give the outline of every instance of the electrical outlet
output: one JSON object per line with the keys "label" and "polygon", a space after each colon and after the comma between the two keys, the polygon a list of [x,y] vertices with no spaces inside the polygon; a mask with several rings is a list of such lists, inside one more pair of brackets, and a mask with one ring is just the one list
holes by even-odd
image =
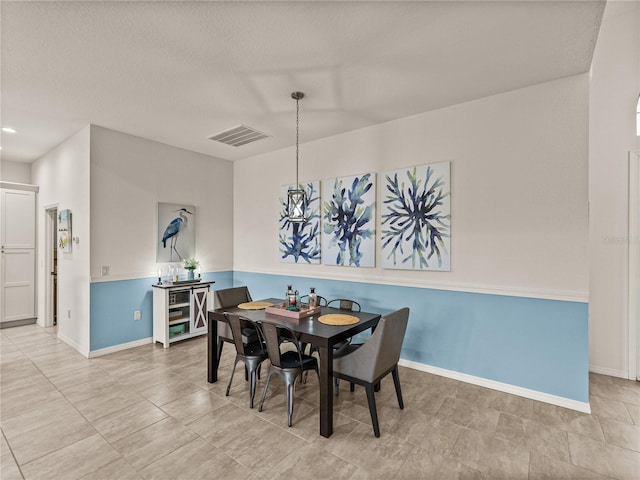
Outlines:
{"label": "electrical outlet", "polygon": [[109,276],[110,274],[110,266],[106,265],[105,265],[101,267],[102,269],[102,276]]}
{"label": "electrical outlet", "polygon": [[140,320],[141,316],[141,312],[139,311],[135,311],[134,314],[134,320]]}

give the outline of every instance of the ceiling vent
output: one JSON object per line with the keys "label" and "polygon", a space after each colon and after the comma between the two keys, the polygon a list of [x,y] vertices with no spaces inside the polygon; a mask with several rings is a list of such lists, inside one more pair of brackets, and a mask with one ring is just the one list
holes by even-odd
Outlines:
{"label": "ceiling vent", "polygon": [[233,146],[237,147],[251,143],[272,136],[254,129],[245,125],[240,125],[221,132],[209,137],[209,139]]}

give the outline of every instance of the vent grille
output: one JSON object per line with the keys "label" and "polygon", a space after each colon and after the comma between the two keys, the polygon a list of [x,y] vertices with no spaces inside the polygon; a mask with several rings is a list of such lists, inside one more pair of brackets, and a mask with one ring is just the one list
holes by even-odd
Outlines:
{"label": "vent grille", "polygon": [[245,125],[240,125],[208,137],[209,139],[233,146],[237,147],[251,143],[272,136]]}

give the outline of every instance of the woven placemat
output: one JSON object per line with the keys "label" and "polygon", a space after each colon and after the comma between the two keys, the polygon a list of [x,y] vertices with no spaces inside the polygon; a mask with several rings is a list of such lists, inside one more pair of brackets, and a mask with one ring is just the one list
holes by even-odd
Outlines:
{"label": "woven placemat", "polygon": [[273,303],[264,301],[258,301],[254,302],[248,302],[240,304],[237,306],[239,309],[248,310],[259,310],[273,305]]}
{"label": "woven placemat", "polygon": [[327,314],[319,317],[318,320],[322,323],[330,325],[350,325],[358,323],[359,319],[355,316],[343,314]]}

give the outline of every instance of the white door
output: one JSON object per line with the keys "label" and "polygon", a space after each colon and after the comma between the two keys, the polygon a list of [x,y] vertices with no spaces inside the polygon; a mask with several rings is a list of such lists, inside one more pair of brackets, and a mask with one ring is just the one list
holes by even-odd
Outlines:
{"label": "white door", "polygon": [[2,188],[0,198],[0,247],[1,252],[0,273],[0,322],[35,318],[35,215],[36,209],[35,192]]}

